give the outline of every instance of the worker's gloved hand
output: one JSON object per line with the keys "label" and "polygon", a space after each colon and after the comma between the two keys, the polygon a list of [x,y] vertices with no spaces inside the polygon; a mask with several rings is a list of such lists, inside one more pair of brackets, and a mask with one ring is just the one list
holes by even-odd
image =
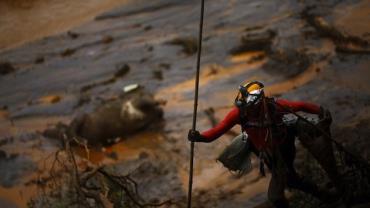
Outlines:
{"label": "worker's gloved hand", "polygon": [[188,133],[188,140],[194,142],[205,142],[205,140],[202,136],[199,131],[190,129]]}
{"label": "worker's gloved hand", "polygon": [[329,127],[331,125],[332,121],[332,117],[330,111],[322,107],[320,107],[319,120],[320,118],[319,124],[323,127]]}

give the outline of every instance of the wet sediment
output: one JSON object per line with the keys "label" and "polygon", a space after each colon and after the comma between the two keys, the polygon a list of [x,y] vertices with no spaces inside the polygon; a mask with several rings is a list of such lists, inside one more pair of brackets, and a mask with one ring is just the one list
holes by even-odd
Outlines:
{"label": "wet sediment", "polygon": [[[0,122],[4,144],[0,148],[8,155],[10,151],[31,158],[37,158],[32,152],[39,152],[45,147],[50,152],[58,148],[58,144],[49,144],[48,139],[35,132],[36,121],[42,121],[37,130],[44,130],[62,120],[67,124],[80,114],[91,112],[107,100],[114,100],[122,91],[123,86],[136,83],[143,85],[159,99],[165,100],[164,113],[165,127],[157,129],[161,137],[156,148],[142,154],[138,151],[131,152],[136,158],[124,157],[119,153],[141,148],[134,145],[113,151],[105,149],[91,154],[99,155],[100,161],[122,169],[144,162],[143,169],[150,169],[154,173],[148,173],[139,168],[136,172],[140,193],[145,197],[158,202],[172,197],[179,202],[178,207],[184,206],[187,180],[187,170],[188,146],[186,134],[191,125],[195,54],[197,50],[193,40],[198,22],[198,10],[194,1],[178,3],[163,0],[150,3],[136,2],[99,16],[94,20],[70,31],[27,44],[22,47],[2,52],[0,56],[1,62],[13,64],[17,70],[7,70],[7,74],[0,77],[0,106],[4,106]],[[368,40],[365,35],[347,33],[337,26],[330,10],[358,4],[354,2],[329,1],[324,5],[317,1],[304,2],[288,1],[282,4],[274,1],[220,1],[207,5],[199,107],[201,109],[212,107],[213,111],[199,111],[198,129],[203,130],[215,124],[232,106],[237,87],[240,83],[257,79],[265,83],[268,94],[295,100],[311,101],[328,107],[334,116],[333,137],[351,147],[368,159],[366,148],[370,145],[366,140],[369,118],[369,75]],[[198,206],[207,204],[213,207],[253,207],[265,202],[268,178],[260,178],[256,171],[242,178],[236,178],[213,160],[233,135],[228,135],[223,139],[208,145],[196,145],[196,158],[194,192],[194,204]],[[28,132],[38,138],[34,140],[19,139]],[[139,147],[153,146],[153,143],[138,142]],[[6,142],[11,136],[20,149],[14,148],[14,142]],[[151,140],[153,136],[143,135],[145,141]],[[23,167],[23,163],[16,162],[14,166]],[[123,138],[134,144],[133,138]],[[30,152],[24,151],[25,147],[32,147]],[[17,184],[26,182],[18,179]],[[237,126],[233,131],[240,132]],[[17,176],[22,178],[25,172]],[[164,192],[172,194],[160,195]]]}

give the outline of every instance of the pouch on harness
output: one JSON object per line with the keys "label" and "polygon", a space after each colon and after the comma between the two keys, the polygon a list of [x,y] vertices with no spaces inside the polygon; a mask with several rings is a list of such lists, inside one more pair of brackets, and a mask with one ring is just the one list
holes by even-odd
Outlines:
{"label": "pouch on harness", "polygon": [[252,169],[252,167],[250,155],[251,152],[249,146],[248,135],[244,133],[243,133],[233,139],[230,145],[227,146],[219,156],[218,155],[217,161],[219,161],[227,168],[231,171],[236,171],[239,175],[243,175],[249,173]]}

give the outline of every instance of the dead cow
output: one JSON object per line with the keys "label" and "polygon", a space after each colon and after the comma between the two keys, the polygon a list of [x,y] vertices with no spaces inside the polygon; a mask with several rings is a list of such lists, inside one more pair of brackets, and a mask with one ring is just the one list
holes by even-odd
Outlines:
{"label": "dead cow", "polygon": [[[69,126],[63,128],[67,134],[68,137],[74,137],[87,140],[88,144],[93,145],[112,143],[117,137],[125,137],[154,124],[158,124],[161,119],[162,121],[163,111],[160,106],[160,103],[154,99],[153,95],[143,91],[144,90],[138,90],[127,94],[125,94],[118,99],[107,101],[91,112],[80,115],[73,119]],[[48,130],[43,133],[47,136],[53,134],[51,130]],[[61,128],[57,128],[59,132],[60,132]]]}

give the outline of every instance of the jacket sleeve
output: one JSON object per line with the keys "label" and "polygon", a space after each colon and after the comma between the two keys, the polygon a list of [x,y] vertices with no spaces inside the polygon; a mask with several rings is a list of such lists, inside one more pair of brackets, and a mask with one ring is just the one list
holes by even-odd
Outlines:
{"label": "jacket sleeve", "polygon": [[276,101],[278,104],[291,109],[293,112],[301,111],[313,114],[319,114],[320,112],[320,106],[315,104],[306,102],[298,101],[290,101],[283,99],[277,99]]}
{"label": "jacket sleeve", "polygon": [[208,130],[201,133],[202,137],[207,141],[205,142],[211,142],[215,140],[232,128],[235,125],[239,123],[240,123],[239,113],[239,109],[236,107],[234,107],[226,116],[223,120],[214,127]]}

